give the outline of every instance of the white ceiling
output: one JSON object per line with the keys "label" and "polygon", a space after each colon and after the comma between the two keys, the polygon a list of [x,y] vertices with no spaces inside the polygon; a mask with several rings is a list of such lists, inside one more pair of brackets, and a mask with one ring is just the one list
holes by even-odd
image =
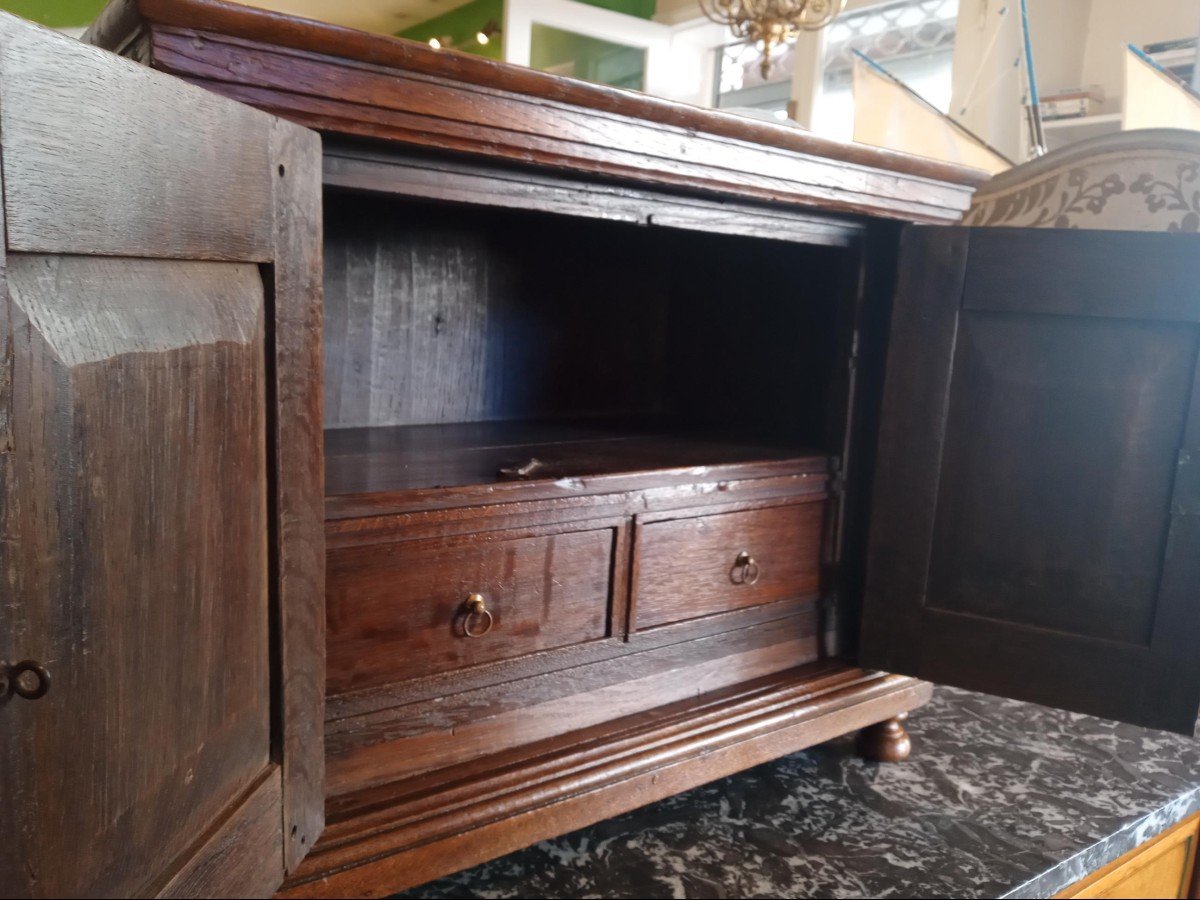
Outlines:
{"label": "white ceiling", "polygon": [[468,0],[233,0],[244,4],[287,13],[378,33],[393,34],[465,4]]}

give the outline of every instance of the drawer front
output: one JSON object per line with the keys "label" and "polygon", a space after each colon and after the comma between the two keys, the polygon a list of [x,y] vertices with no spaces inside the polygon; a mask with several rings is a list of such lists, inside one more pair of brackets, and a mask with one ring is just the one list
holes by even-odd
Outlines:
{"label": "drawer front", "polygon": [[647,523],[638,527],[636,550],[635,626],[638,630],[781,600],[816,596],[819,590],[820,558],[825,502],[819,501]]}
{"label": "drawer front", "polygon": [[501,532],[444,540],[424,540],[330,550],[327,578],[327,684],[330,695],[379,685],[606,637],[608,629],[611,573],[615,531],[610,528],[530,537]]}

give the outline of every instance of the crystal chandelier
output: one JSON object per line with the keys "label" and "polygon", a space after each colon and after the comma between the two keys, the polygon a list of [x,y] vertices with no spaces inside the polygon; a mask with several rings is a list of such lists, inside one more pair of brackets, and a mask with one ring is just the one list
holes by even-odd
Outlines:
{"label": "crystal chandelier", "polygon": [[761,72],[764,80],[768,77],[773,63],[773,54],[776,48],[796,38],[801,31],[815,31],[829,24],[844,8],[846,0],[699,0],[702,11],[710,20],[727,27],[738,37],[760,45],[762,49]]}

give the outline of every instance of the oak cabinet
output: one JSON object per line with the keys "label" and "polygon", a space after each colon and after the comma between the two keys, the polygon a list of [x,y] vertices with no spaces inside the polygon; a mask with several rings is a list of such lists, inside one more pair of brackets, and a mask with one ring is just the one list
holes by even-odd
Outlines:
{"label": "oak cabinet", "polygon": [[823,740],[867,727],[866,750],[883,759],[908,752],[900,717],[928,698],[928,679],[1185,731],[1200,707],[1196,372],[1200,337],[1197,237],[956,227],[979,173],[213,0],[118,0],[87,36],[127,60],[4,17],[0,50],[0,127],[6,228],[0,416],[4,684],[0,824],[0,885],[11,895],[382,895]]}
{"label": "oak cabinet", "polygon": [[1056,895],[1061,898],[1176,898],[1183,900],[1196,897],[1196,847],[1200,818],[1194,815],[1147,841]]}

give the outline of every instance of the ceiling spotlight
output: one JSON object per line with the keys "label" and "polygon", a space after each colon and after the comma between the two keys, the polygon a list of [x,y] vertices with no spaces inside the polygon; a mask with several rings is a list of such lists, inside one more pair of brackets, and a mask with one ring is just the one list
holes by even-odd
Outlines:
{"label": "ceiling spotlight", "polygon": [[501,30],[499,25],[494,19],[488,21],[482,29],[476,33],[476,41],[481,45],[486,45],[495,37],[499,34]]}
{"label": "ceiling spotlight", "polygon": [[452,36],[446,35],[439,37],[430,37],[427,42],[432,49],[436,50],[453,47],[453,41]]}

